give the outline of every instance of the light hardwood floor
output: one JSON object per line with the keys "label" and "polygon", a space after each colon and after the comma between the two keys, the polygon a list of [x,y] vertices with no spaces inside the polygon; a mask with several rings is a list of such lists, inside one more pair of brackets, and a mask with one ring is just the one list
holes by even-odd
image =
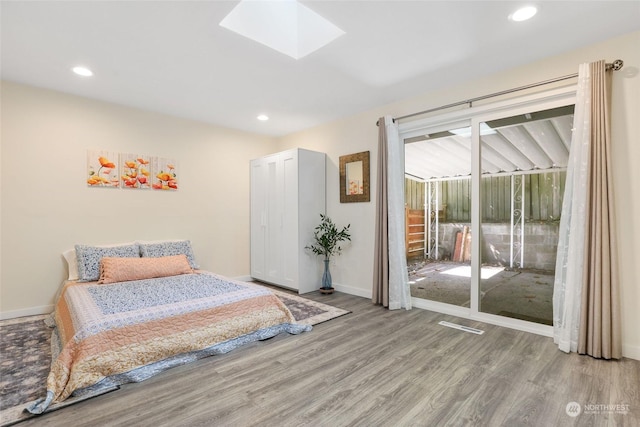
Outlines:
{"label": "light hardwood floor", "polygon": [[[640,426],[640,362],[628,359],[611,362],[560,352],[548,338],[417,309],[390,311],[372,305],[368,299],[337,293],[327,297],[314,292],[307,297],[350,310],[351,314],[315,326],[313,331],[296,336],[280,336],[239,349],[222,356],[215,356],[165,372],[142,383],[124,385],[121,389],[24,422],[19,426],[411,426]],[[585,405],[627,404],[630,411],[626,414],[600,409],[598,414],[582,414],[574,418],[566,415],[566,405],[573,401]],[[442,319],[486,330],[480,336],[437,325]]]}

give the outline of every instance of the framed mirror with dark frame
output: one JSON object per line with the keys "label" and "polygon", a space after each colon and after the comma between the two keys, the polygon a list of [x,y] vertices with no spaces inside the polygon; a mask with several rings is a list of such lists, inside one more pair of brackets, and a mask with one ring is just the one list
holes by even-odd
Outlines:
{"label": "framed mirror with dark frame", "polygon": [[340,203],[361,202],[370,202],[370,165],[369,161],[371,152],[367,151],[343,156],[339,157],[340,183]]}

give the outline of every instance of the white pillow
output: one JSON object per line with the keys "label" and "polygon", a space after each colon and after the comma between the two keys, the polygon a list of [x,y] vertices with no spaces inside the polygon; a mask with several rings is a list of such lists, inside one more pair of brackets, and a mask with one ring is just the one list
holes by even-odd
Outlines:
{"label": "white pillow", "polygon": [[[67,280],[72,281],[79,280],[79,274],[77,260],[77,256],[76,251],[74,246],[74,248],[64,251],[62,255],[65,259],[67,263],[68,269],[68,276]],[[124,243],[121,243],[105,245],[93,245],[99,247],[110,247],[125,246],[134,244],[137,242],[128,242]]]}
{"label": "white pillow", "polygon": [[72,281],[79,279],[78,267],[76,253],[75,248],[63,252],[63,256],[67,262],[68,268],[68,280]]}

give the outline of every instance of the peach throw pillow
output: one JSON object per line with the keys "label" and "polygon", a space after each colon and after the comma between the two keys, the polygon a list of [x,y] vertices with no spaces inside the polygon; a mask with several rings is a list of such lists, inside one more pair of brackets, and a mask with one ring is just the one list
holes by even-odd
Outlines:
{"label": "peach throw pillow", "polygon": [[133,258],[111,257],[105,257],[101,259],[99,284],[105,284],[128,281],[188,274],[193,272],[186,255],[177,255],[154,258]]}

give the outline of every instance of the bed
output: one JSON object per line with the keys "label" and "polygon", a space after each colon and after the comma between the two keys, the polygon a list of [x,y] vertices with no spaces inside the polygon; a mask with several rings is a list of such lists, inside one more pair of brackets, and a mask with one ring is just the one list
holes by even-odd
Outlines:
{"label": "bed", "polygon": [[[111,387],[130,382],[139,382],[165,369],[210,355],[225,353],[246,343],[269,338],[284,332],[294,334],[310,330],[310,326],[297,324],[291,313],[281,300],[267,288],[253,284],[228,279],[213,273],[195,269],[196,265],[189,244],[182,241],[179,245],[172,243],[154,252],[151,248],[137,243],[106,248],[75,246],[79,274],[64,283],[50,320],[50,326],[54,327],[52,338],[52,365],[47,381],[47,395],[26,408],[30,412],[36,414],[45,412],[49,406],[63,401],[73,394],[97,387]],[[70,272],[75,267],[69,262]]]}

